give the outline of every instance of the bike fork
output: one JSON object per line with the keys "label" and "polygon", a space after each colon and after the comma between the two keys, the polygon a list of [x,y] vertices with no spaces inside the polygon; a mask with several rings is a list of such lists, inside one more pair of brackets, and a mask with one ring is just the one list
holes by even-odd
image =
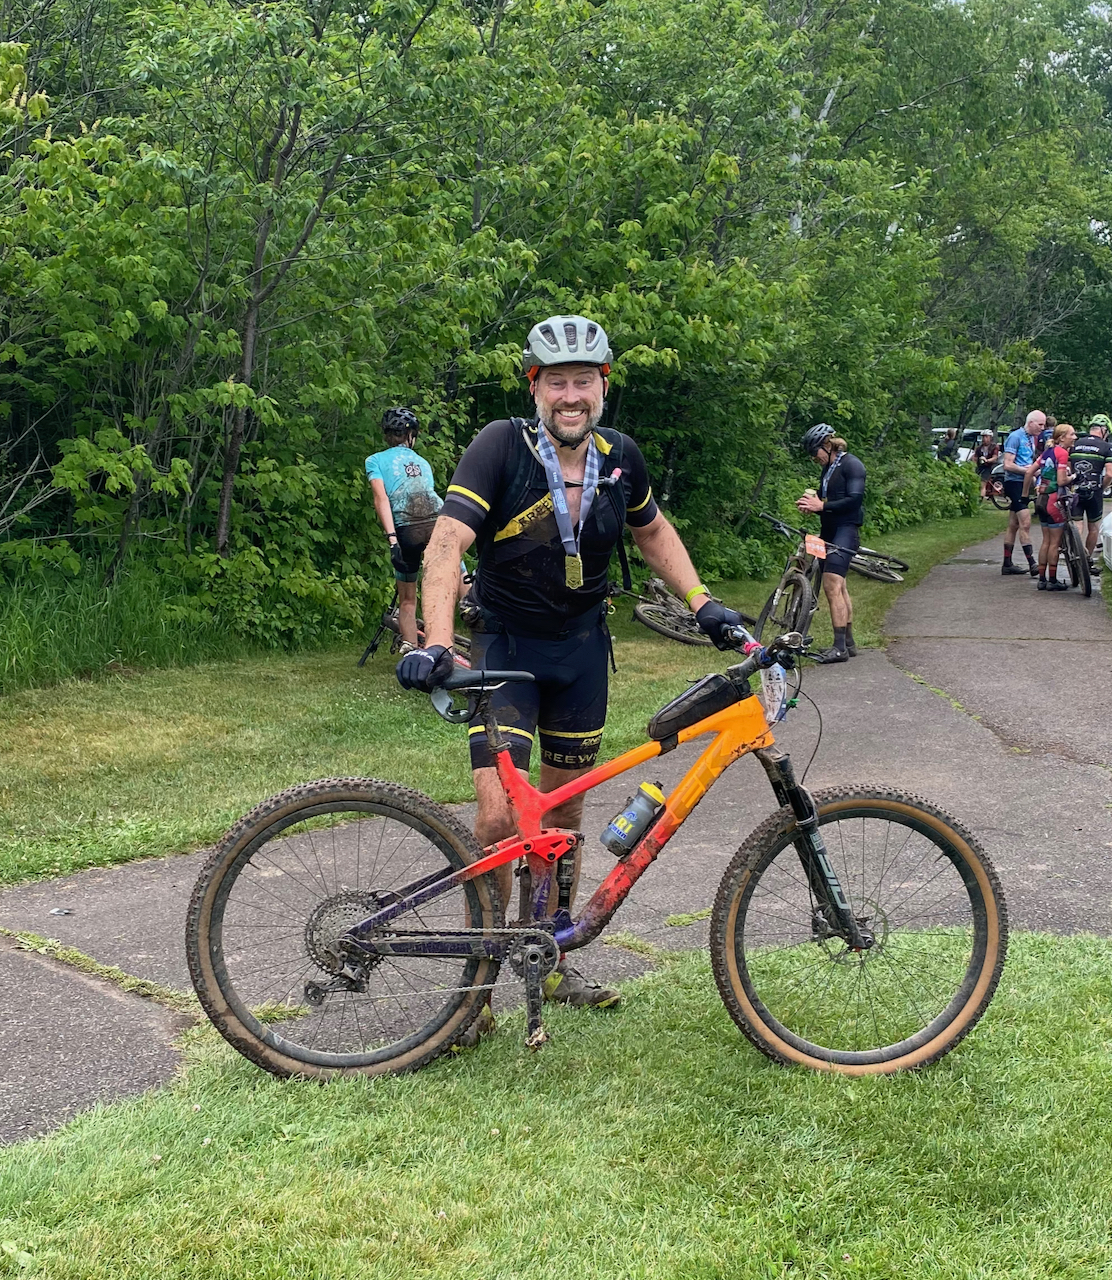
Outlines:
{"label": "bike fork", "polygon": [[863,928],[853,914],[827,852],[818,823],[817,808],[811,795],[796,781],[790,757],[773,749],[764,748],[754,752],[764,768],[781,807],[790,807],[797,820],[799,836],[793,841],[819,912],[829,927],[843,939],[850,950],[860,953],[872,947],[875,940],[871,932]]}

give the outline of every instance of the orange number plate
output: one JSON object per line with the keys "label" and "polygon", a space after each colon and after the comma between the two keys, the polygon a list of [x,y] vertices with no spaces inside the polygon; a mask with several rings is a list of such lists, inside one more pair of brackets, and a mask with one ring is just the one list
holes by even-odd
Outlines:
{"label": "orange number plate", "polygon": [[825,541],[820,537],[812,534],[807,534],[805,537],[805,549],[806,553],[818,559],[825,559],[827,554]]}

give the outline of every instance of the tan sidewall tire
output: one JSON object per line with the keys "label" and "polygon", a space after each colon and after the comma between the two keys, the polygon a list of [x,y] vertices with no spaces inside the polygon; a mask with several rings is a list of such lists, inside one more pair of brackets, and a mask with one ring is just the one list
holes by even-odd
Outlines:
{"label": "tan sidewall tire", "polygon": [[[425,1065],[452,1046],[474,1021],[489,993],[479,987],[495,980],[499,966],[495,961],[481,960],[474,978],[474,991],[467,994],[450,1018],[426,1040],[394,1058],[365,1066],[339,1068],[307,1063],[283,1053],[264,1042],[235,1014],[220,987],[209,946],[213,907],[224,879],[245,847],[298,811],[332,803],[369,803],[390,807],[424,822],[452,851],[459,866],[473,861],[482,853],[472,834],[451,813],[421,793],[374,779],[338,778],[303,784],[269,798],[236,823],[216,846],[201,871],[187,912],[186,949],[191,976],[203,1009],[224,1038],[248,1059],[275,1075],[322,1079],[348,1075],[376,1075],[404,1072]],[[502,927],[502,913],[496,889],[489,875],[472,880],[483,916],[482,927]]]}
{"label": "tan sidewall tire", "polygon": [[982,1016],[998,984],[1006,954],[1008,925],[1002,890],[993,867],[972,836],[957,821],[920,798],[888,789],[865,786],[846,786],[813,793],[821,817],[874,805],[879,813],[889,812],[912,818],[934,829],[961,854],[973,873],[985,905],[987,934],[984,958],[976,981],[960,1010],[932,1040],[893,1060],[859,1064],[838,1063],[807,1053],[782,1039],[760,1016],[749,999],[737,962],[735,943],[738,911],[750,879],[772,843],[779,842],[796,824],[791,811],[785,808],[765,821],[736,852],[721,883],[712,916],[710,947],[716,982],[731,1017],[754,1046],[778,1063],[849,1075],[886,1074],[927,1065],[953,1049]]}

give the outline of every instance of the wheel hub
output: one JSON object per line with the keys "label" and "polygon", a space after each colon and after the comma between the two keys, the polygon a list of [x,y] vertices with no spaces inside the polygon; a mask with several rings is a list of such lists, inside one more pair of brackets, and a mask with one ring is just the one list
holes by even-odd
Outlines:
{"label": "wheel hub", "polygon": [[869,959],[883,953],[889,934],[889,920],[887,915],[876,901],[865,899],[861,904],[861,914],[856,914],[855,919],[859,929],[871,937],[872,942],[865,950],[858,952],[847,947],[842,936],[827,927],[820,933],[816,930],[816,939],[830,960],[840,964],[865,964]]}

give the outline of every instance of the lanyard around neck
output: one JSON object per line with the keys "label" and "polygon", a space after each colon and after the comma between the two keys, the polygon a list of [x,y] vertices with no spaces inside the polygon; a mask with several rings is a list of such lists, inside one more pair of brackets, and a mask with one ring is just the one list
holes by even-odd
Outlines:
{"label": "lanyard around neck", "polygon": [[825,500],[830,480],[845,456],[844,452],[838,454],[832,463],[829,464],[823,475],[820,485],[820,497]]}
{"label": "lanyard around neck", "polygon": [[573,527],[567,503],[566,487],[555,449],[542,424],[538,423],[537,436],[537,449],[546,473],[558,530],[565,553],[569,557],[578,555],[579,540],[592,506],[599,477],[600,456],[592,434],[589,438],[582,492],[578,530]]}

